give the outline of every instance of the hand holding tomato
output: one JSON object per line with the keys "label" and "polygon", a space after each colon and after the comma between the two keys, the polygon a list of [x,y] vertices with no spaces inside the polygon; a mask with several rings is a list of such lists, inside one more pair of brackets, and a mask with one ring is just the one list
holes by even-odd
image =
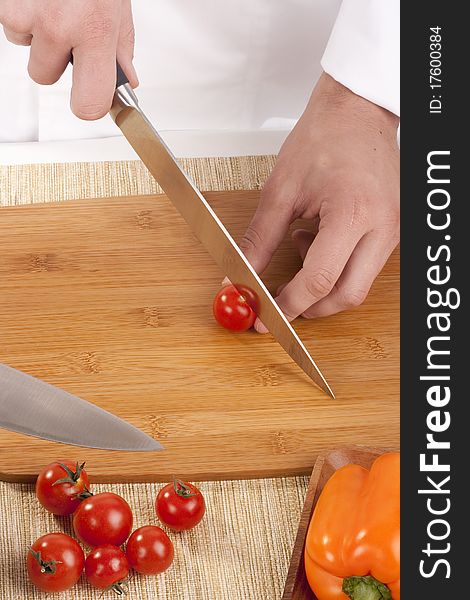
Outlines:
{"label": "hand holding tomato", "polygon": [[176,479],[173,483],[169,483],[161,489],[157,497],[155,505],[158,518],[168,527],[176,531],[189,530],[196,526],[202,519],[205,513],[205,501],[200,491],[193,485]]}
{"label": "hand holding tomato", "polygon": [[75,513],[73,519],[73,527],[76,535],[83,543],[93,547],[108,544],[119,546],[125,542],[132,530],[133,516],[129,504],[120,496],[113,493],[106,492],[91,496],[82,502]]}
{"label": "hand holding tomato", "polygon": [[[299,315],[309,318],[324,317],[359,305],[364,301],[372,284],[399,240],[400,186],[399,176],[400,158],[397,140],[398,116],[358,95],[323,72],[317,83],[306,109],[281,148],[274,168],[262,190],[258,208],[239,246],[257,273],[264,272],[291,225],[298,217],[311,221],[310,230],[297,229],[292,236],[302,260],[302,266],[291,280],[281,287],[275,300],[290,322]],[[261,333],[268,330],[257,321],[254,328]]]}
{"label": "hand holding tomato", "polygon": [[88,475],[84,469],[85,463],[81,464],[68,461],[51,463],[42,469],[39,474],[36,483],[36,495],[40,503],[50,512],[57,515],[65,515],[72,514],[78,507],[82,500],[90,496]]}
{"label": "hand holding tomato", "polygon": [[38,588],[47,592],[58,592],[68,590],[78,582],[84,567],[85,561],[83,551],[77,542],[69,536],[61,533],[51,533],[38,538],[31,547],[27,557],[27,568],[30,580]]}

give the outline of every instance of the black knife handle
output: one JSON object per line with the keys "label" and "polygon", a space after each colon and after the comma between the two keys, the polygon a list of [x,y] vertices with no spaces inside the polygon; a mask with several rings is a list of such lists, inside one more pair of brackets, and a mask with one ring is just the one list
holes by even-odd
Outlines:
{"label": "black knife handle", "polygon": [[116,84],[116,88],[129,83],[129,81],[123,70],[118,62],[116,62],[117,74]]}
{"label": "black knife handle", "polygon": [[[121,67],[119,63],[116,60],[116,89],[121,86],[126,84],[130,82]],[[70,61],[69,61],[73,66],[73,55],[70,56]]]}

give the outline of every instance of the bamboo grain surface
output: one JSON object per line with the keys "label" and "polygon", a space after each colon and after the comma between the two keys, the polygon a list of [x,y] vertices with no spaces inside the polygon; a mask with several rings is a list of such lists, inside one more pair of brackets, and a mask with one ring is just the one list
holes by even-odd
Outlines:
{"label": "bamboo grain surface", "polygon": [[[94,481],[166,481],[175,475],[194,480],[298,475],[310,473],[318,452],[347,443],[387,446],[398,446],[399,416],[399,308],[399,254],[396,250],[373,287],[363,307],[318,321],[297,320],[295,327],[338,396],[334,401],[315,388],[271,337],[253,333],[233,334],[221,329],[212,319],[211,304],[223,275],[164,196],[149,195],[2,208],[0,212],[0,271],[2,308],[0,316],[1,361],[65,389],[123,417],[164,443],[166,452],[141,455],[84,449],[79,456],[88,463]],[[0,480],[29,481],[52,456],[76,456],[78,450],[0,430]],[[257,191],[209,192],[208,199],[236,239],[240,237],[257,204]],[[273,290],[293,274],[300,265],[288,238],[264,278]]]}

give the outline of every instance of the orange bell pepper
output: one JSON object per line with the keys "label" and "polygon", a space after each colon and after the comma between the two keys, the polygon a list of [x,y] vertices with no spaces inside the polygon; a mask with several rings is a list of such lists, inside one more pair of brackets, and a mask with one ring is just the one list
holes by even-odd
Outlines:
{"label": "orange bell pepper", "polygon": [[359,465],[349,464],[336,471],[326,484],[319,498],[308,529],[304,554],[307,579],[311,588],[319,600],[400,600],[400,453],[386,453],[377,458],[369,471]]}

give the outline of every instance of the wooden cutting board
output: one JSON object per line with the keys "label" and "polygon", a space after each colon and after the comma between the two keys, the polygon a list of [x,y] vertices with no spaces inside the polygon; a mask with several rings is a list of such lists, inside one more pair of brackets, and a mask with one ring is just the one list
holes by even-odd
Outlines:
{"label": "wooden cutting board", "polygon": [[[211,303],[224,275],[202,248],[165,196],[139,196],[0,209],[0,361],[40,378],[112,411],[163,442],[165,453],[125,453],[76,448],[16,434],[0,429],[0,479],[30,481],[42,466],[58,457],[85,460],[94,481],[164,481],[176,476],[192,480],[273,476],[310,473],[318,452],[345,444],[397,446],[399,433],[399,254],[395,251],[361,308],[325,319],[296,321],[295,327],[337,394],[334,401],[314,386],[271,337],[250,332],[234,335],[214,323]],[[239,239],[256,207],[259,194],[251,192],[207,193],[207,197],[232,234]],[[272,290],[290,278],[300,264],[289,238],[276,255],[264,278]]]}

